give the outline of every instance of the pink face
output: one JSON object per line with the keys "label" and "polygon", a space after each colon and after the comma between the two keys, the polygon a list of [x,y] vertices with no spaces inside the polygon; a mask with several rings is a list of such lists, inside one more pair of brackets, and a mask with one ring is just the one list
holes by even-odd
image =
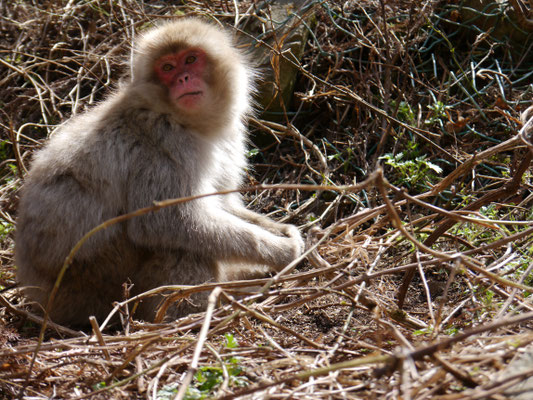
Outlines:
{"label": "pink face", "polygon": [[201,49],[192,48],[174,53],[165,55],[157,60],[154,67],[158,79],[168,88],[170,97],[177,107],[186,111],[194,111],[200,108],[207,94],[207,87],[204,77],[207,61],[206,55]]}

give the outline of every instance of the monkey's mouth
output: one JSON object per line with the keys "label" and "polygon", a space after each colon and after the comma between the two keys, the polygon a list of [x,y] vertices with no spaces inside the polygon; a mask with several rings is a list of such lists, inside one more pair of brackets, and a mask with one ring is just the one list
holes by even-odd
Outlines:
{"label": "monkey's mouth", "polygon": [[201,91],[196,91],[192,92],[188,92],[181,95],[176,99],[179,100],[185,97],[190,96],[200,96],[204,93]]}

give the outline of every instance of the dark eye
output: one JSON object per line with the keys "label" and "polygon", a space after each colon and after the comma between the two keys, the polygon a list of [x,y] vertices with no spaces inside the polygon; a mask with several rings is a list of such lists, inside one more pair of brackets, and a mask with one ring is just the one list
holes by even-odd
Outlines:
{"label": "dark eye", "polygon": [[191,64],[195,62],[197,58],[196,57],[191,55],[192,56],[188,56],[185,61],[186,64]]}
{"label": "dark eye", "polygon": [[167,63],[162,66],[162,70],[166,72],[170,71],[175,67],[171,64]]}

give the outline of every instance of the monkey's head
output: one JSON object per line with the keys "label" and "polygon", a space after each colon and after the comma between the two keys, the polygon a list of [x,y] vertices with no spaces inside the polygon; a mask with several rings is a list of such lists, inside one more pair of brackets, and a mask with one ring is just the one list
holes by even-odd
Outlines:
{"label": "monkey's head", "polygon": [[136,49],[133,65],[133,84],[147,84],[157,87],[161,93],[157,97],[166,103],[183,123],[196,128],[206,125],[213,127],[218,124],[230,121],[236,117],[240,118],[249,113],[251,77],[251,73],[243,56],[235,47],[231,38],[225,31],[216,26],[197,19],[183,19],[166,23],[145,33]]}

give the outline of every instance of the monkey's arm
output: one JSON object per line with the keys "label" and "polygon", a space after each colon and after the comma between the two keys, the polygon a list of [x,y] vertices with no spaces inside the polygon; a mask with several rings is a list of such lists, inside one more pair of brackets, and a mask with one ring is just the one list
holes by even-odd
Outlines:
{"label": "monkey's arm", "polygon": [[213,255],[214,258],[262,263],[276,267],[283,267],[295,258],[302,252],[303,248],[299,238],[278,236],[268,230],[244,220],[210,204],[201,201],[200,204],[173,207],[175,209],[164,209],[154,214],[136,218],[128,222],[128,235],[136,244],[163,249],[181,249]]}
{"label": "monkey's arm", "polygon": [[289,224],[285,224],[274,221],[268,217],[262,215],[250,210],[243,207],[236,207],[231,209],[232,213],[240,218],[264,228],[273,233],[277,235],[282,236],[297,238],[301,240],[301,235],[299,231],[296,226]]}
{"label": "monkey's arm", "polygon": [[[259,218],[256,214],[246,210],[240,216],[226,210],[219,197],[209,197],[162,209],[145,216],[137,217],[127,222],[127,234],[135,244],[142,246],[161,249],[181,249],[209,254],[218,259],[237,260],[265,264],[278,268],[285,266],[303,252],[303,242],[299,235],[280,236],[273,233],[267,228],[258,223]],[[151,173],[147,168],[136,175],[136,185],[129,185],[128,202],[128,210],[132,211],[151,204],[155,200],[183,197],[182,188],[186,187],[183,176],[178,176],[171,170],[160,164],[157,173]],[[269,220],[269,224],[276,224]]]}

